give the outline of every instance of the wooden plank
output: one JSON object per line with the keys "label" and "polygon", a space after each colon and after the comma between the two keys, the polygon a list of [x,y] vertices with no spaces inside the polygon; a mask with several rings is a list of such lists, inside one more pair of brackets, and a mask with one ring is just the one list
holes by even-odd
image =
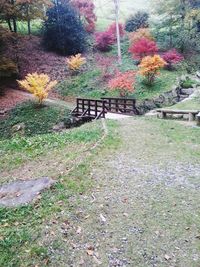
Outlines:
{"label": "wooden plank", "polygon": [[189,114],[189,113],[193,114],[197,114],[200,112],[197,110],[178,110],[164,109],[156,109],[157,112],[161,112],[161,113],[163,112],[171,114]]}

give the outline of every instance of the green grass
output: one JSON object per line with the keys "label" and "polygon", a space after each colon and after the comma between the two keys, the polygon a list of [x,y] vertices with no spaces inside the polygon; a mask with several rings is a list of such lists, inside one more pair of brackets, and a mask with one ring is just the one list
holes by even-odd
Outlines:
{"label": "green grass", "polygon": [[[45,266],[51,254],[50,250],[40,243],[43,238],[44,230],[47,224],[56,221],[60,227],[67,219],[70,211],[74,209],[69,200],[72,196],[78,198],[79,194],[89,190],[93,182],[90,174],[91,169],[96,153],[100,153],[99,148],[90,152],[86,153],[81,163],[69,174],[63,174],[62,176],[58,173],[56,185],[50,190],[44,192],[41,199],[33,204],[12,209],[6,208],[0,208],[0,262],[0,266],[4,267],[33,266]],[[103,131],[101,121],[91,123],[61,134],[48,134],[39,136],[14,139],[0,142],[1,152],[0,162],[3,163],[5,154],[12,155],[18,158],[18,152],[22,153],[32,161],[34,160],[28,157],[31,155],[35,155],[39,153],[59,148],[59,152],[68,147],[72,143],[79,148],[83,142],[91,146],[102,137]],[[117,146],[120,140],[114,134],[116,126],[115,122],[108,122],[109,134],[101,144],[101,153]],[[59,238],[63,238],[59,236],[59,230],[54,240],[51,241],[54,248],[59,247]],[[81,156],[77,153],[76,157]],[[1,170],[5,169],[1,167]],[[8,162],[9,165],[9,157]]]}
{"label": "green grass", "polygon": [[173,109],[188,110],[200,110],[200,99],[197,97],[194,98],[186,100],[188,101],[184,101],[177,103],[178,104],[172,106],[172,107],[169,108]]}
{"label": "green grass", "polygon": [[25,123],[25,135],[28,136],[39,134],[47,133],[51,131],[53,126],[60,121],[65,119],[65,118],[69,117],[69,110],[64,108],[55,107],[49,106],[44,106],[40,107],[34,102],[29,101],[15,107],[9,114],[9,117],[2,121],[0,125],[0,138],[10,138],[12,135],[12,127],[17,124],[21,123]]}
{"label": "green grass", "polygon": [[173,71],[161,70],[160,75],[155,81],[153,85],[151,86],[147,85],[142,77],[138,77],[137,84],[136,82],[134,97],[139,100],[150,99],[155,97],[158,96],[164,92],[169,91],[170,91],[175,84],[177,84],[177,77],[182,74],[180,74],[179,71]]}
{"label": "green grass", "polygon": [[[34,35],[40,35],[41,33],[42,24],[42,20],[36,19],[37,20],[32,20],[31,23],[31,34]],[[26,35],[28,34],[28,30],[27,23],[23,21],[17,21],[17,29],[18,33],[23,34],[21,35]],[[7,23],[3,23],[4,27],[8,28],[8,27]]]}

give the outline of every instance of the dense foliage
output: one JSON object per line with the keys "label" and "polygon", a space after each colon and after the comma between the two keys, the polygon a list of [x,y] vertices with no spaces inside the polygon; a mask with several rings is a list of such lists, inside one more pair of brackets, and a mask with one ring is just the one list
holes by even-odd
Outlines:
{"label": "dense foliage", "polygon": [[176,48],[181,50],[181,52],[196,51],[200,51],[200,8],[199,1],[195,0],[186,0],[182,1],[178,0],[171,0],[167,1],[163,0],[154,0],[153,2],[155,7],[154,8],[156,13],[157,19],[155,22],[154,27],[155,34],[160,46],[164,49],[170,48]]}
{"label": "dense foliage", "polygon": [[125,30],[129,32],[133,32],[139,29],[140,28],[144,28],[148,27],[149,23],[148,24],[149,14],[146,12],[140,11],[138,12],[134,15],[129,18],[126,22],[125,26]]}
{"label": "dense foliage", "polygon": [[67,4],[63,5],[56,5],[48,10],[47,13],[48,18],[44,24],[44,35],[43,39],[45,47],[49,50],[58,52],[63,55],[74,55],[78,53],[82,53],[86,47],[86,33],[76,11],[71,6],[68,2]]}

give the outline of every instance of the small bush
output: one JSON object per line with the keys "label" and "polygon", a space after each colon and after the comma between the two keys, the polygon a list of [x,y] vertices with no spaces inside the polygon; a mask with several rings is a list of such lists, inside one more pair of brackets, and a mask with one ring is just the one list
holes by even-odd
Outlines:
{"label": "small bush", "polygon": [[153,55],[155,56],[148,56],[142,59],[142,60],[139,66],[139,73],[144,76],[147,80],[147,83],[150,85],[152,85],[155,80],[156,76],[159,74],[159,70],[164,67],[167,63],[158,55]]}
{"label": "small bush", "polygon": [[118,72],[116,73],[116,77],[110,80],[109,84],[109,88],[112,90],[117,90],[120,92],[120,96],[123,97],[127,96],[129,92],[130,93],[132,93],[134,91],[134,87],[136,72],[134,71],[128,71],[124,73]]}
{"label": "small bush", "polygon": [[98,32],[100,33],[96,33],[95,38],[95,47],[99,50],[105,52],[110,50],[112,45],[113,45],[114,42],[113,37],[109,32]]}
{"label": "small bush", "polygon": [[149,25],[148,21],[149,17],[149,14],[146,12],[140,11],[138,12],[134,15],[129,18],[126,22],[125,26],[125,30],[129,32],[133,32],[139,29],[140,28],[147,28]]}
{"label": "small bush", "polygon": [[[116,24],[115,22],[113,23],[108,27],[107,32],[111,35],[113,36],[113,42],[116,42],[117,38],[116,33]],[[119,23],[119,29],[120,37],[123,37],[125,33],[124,31],[124,27],[123,24]]]}
{"label": "small bush", "polygon": [[57,52],[63,55],[74,55],[78,53],[82,53],[86,47],[86,33],[76,11],[71,7],[69,3],[64,4],[66,5],[57,5],[51,8],[47,11],[47,15],[48,19],[44,22],[44,32],[43,39],[45,47],[49,50]]}
{"label": "small bush", "polygon": [[156,42],[145,38],[142,38],[136,42],[129,48],[129,52],[133,55],[133,58],[140,60],[144,57],[150,55],[155,55],[153,54],[157,53],[158,49]]}
{"label": "small bush", "polygon": [[28,74],[23,81],[18,81],[18,83],[20,86],[22,88],[33,94],[38,100],[39,104],[41,105],[44,100],[45,99],[47,98],[49,93],[57,83],[57,81],[50,81],[50,79],[48,75],[44,74],[32,73],[34,74]]}
{"label": "small bush", "polygon": [[[116,23],[114,23],[110,25],[106,31],[102,32],[96,33],[95,38],[95,45],[98,50],[103,51],[105,52],[110,50],[112,45],[116,42],[117,38],[116,33]],[[119,29],[120,35],[122,38],[125,33],[124,34],[124,29],[123,25],[119,23]]]}
{"label": "small bush", "polygon": [[176,49],[171,49],[173,50],[170,50],[164,53],[162,57],[163,57],[163,58],[167,63],[166,68],[170,70],[172,70],[174,66],[175,65],[182,61],[185,58],[179,53],[178,53]]}
{"label": "small bush", "polygon": [[80,67],[86,63],[86,58],[82,57],[81,54],[76,54],[78,55],[72,56],[68,59],[67,60],[67,64],[69,69],[75,72],[76,71],[80,69]]}

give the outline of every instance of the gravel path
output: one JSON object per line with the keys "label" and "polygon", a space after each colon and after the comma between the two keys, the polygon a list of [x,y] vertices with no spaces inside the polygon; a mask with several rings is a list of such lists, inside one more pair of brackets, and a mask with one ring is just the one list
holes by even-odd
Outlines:
{"label": "gravel path", "polygon": [[[180,142],[172,137],[174,129],[178,137],[182,132],[183,126],[169,121],[169,132],[165,132],[161,126],[161,122],[157,120],[132,118],[120,120],[118,133],[122,140],[122,144],[118,150],[104,158],[100,158],[96,164],[91,174],[96,184],[95,190],[90,194],[81,196],[78,204],[75,199],[77,207],[77,213],[71,219],[73,227],[68,230],[68,235],[62,250],[54,252],[56,256],[51,259],[51,265],[55,266],[59,256],[60,266],[83,266],[87,267],[94,266],[112,267],[116,266],[147,267],[190,267],[200,267],[200,221],[199,212],[200,202],[199,198],[200,186],[199,158],[191,152],[200,149],[200,145],[191,148],[190,141]],[[47,246],[50,241],[46,240]]]}

